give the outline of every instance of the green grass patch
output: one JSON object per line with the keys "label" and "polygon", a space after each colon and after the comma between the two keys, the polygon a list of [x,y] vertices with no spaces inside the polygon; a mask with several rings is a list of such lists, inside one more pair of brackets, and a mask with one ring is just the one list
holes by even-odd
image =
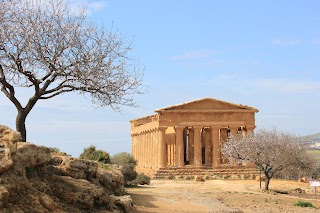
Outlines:
{"label": "green grass patch", "polygon": [[295,203],[294,202],[294,206],[307,207],[315,208],[311,202],[299,201]]}
{"label": "green grass patch", "polygon": [[320,161],[320,150],[307,150],[307,154],[311,156]]}

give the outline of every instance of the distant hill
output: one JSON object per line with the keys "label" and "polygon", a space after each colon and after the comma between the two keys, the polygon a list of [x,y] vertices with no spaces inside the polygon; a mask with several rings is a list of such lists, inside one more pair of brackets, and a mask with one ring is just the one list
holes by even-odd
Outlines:
{"label": "distant hill", "polygon": [[317,133],[305,136],[302,136],[302,138],[307,139],[314,141],[315,140],[320,141],[320,132],[318,133]]}
{"label": "distant hill", "polygon": [[320,133],[317,133],[313,134],[301,137],[301,138],[306,140],[310,142],[310,149],[313,149],[320,150]]}
{"label": "distant hill", "polygon": [[313,140],[318,139],[320,142],[320,132],[318,132],[318,133],[310,135],[304,136],[305,137],[311,139],[309,140]]}

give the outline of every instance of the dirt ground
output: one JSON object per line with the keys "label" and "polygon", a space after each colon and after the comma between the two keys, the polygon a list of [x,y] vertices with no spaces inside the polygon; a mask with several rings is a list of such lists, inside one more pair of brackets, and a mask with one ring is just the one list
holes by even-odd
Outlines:
{"label": "dirt ground", "polygon": [[[198,212],[196,213],[207,212],[254,213],[256,212],[263,213],[283,212],[298,213],[320,212],[320,189],[318,189],[319,193],[315,198],[314,187],[310,187],[308,183],[300,183],[292,181],[278,180],[271,180],[270,184],[270,188],[276,190],[287,191],[299,188],[306,191],[303,193],[298,193],[294,192],[287,194],[269,194],[262,192],[259,188],[259,182],[252,180],[208,180],[204,182],[200,182],[180,180],[153,180],[149,186],[140,186],[131,188],[127,188],[127,191],[132,197],[134,205],[133,213],[162,212],[168,213],[173,212]],[[299,201],[304,201],[311,202],[316,208],[294,206],[293,204]],[[262,187],[265,185],[262,182]]]}

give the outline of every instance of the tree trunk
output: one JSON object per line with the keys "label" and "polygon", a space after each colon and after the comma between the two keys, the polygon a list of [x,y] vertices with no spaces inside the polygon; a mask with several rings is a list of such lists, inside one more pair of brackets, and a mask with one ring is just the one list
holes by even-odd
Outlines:
{"label": "tree trunk", "polygon": [[265,191],[268,191],[269,189],[270,177],[266,176],[265,177]]}
{"label": "tree trunk", "polygon": [[26,142],[26,127],[25,123],[27,115],[27,113],[25,113],[24,109],[20,109],[19,111],[18,109],[18,114],[16,118],[16,131],[20,132],[21,133],[22,141],[22,142]]}

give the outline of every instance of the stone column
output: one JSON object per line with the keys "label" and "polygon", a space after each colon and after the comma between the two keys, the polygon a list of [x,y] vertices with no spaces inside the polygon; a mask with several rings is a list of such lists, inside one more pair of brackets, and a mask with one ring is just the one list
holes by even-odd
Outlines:
{"label": "stone column", "polygon": [[135,142],[135,136],[132,134],[131,133],[132,143],[131,152],[132,156],[136,159],[134,150]]}
{"label": "stone column", "polygon": [[152,151],[152,168],[155,168],[156,166],[155,158],[156,156],[155,150],[156,152],[155,147],[155,141],[153,135],[154,135],[154,131],[151,131],[150,136],[151,134],[151,138],[150,141],[151,139]]}
{"label": "stone column", "polygon": [[188,139],[188,151],[189,163],[190,165],[194,165],[194,130],[191,128],[187,129],[189,130]]}
{"label": "stone column", "polygon": [[150,167],[150,156],[151,158],[150,149],[150,142],[151,142],[149,138],[150,133],[149,130],[146,132],[146,163],[147,167]]}
{"label": "stone column", "polygon": [[155,168],[159,168],[159,164],[158,159],[159,154],[158,151],[159,151],[157,145],[158,144],[157,141],[157,131],[155,130],[154,129],[153,134],[154,150],[154,158]]}
{"label": "stone column", "polygon": [[166,148],[167,146],[166,152],[167,150],[166,154],[167,152],[166,157],[167,155],[167,166],[172,166],[172,157],[173,147],[172,142],[169,137],[169,140],[167,136]]}
{"label": "stone column", "polygon": [[204,137],[205,153],[205,165],[207,166],[211,166],[212,164],[212,149],[211,134],[211,130],[209,128],[205,128],[204,131]]}
{"label": "stone column", "polygon": [[220,157],[220,128],[218,127],[211,127],[211,139],[213,147],[213,149],[212,153],[213,157],[212,166],[215,167],[219,167],[220,165],[221,160]]}
{"label": "stone column", "polygon": [[165,133],[165,129],[166,131],[167,127],[158,127],[158,138],[159,152],[159,156],[158,160],[159,164],[159,168],[165,168],[167,165],[166,150]]}
{"label": "stone column", "polygon": [[201,131],[203,127],[201,126],[195,126],[193,127],[194,131],[194,166],[198,167],[202,166],[202,150],[201,135]]}
{"label": "stone column", "polygon": [[142,140],[142,148],[141,146],[142,150],[142,154],[143,152],[142,157],[143,166],[145,169],[146,161],[146,145],[145,136],[145,132],[143,132],[141,136]]}
{"label": "stone column", "polygon": [[136,139],[136,149],[135,154],[136,152],[135,157],[138,162],[138,165],[140,165],[140,164],[139,160],[140,162],[139,156],[140,152],[139,147],[139,141],[138,134],[134,137],[136,137],[135,141]]}
{"label": "stone column", "polygon": [[175,163],[177,167],[183,167],[184,165],[184,148],[183,137],[183,133],[184,127],[180,126],[176,126],[175,128],[176,134],[176,163]]}
{"label": "stone column", "polygon": [[135,135],[137,134],[133,135],[133,145],[132,150],[134,158],[137,160],[137,153],[138,155],[137,150],[137,144],[138,146],[137,142],[138,143],[137,139],[137,135]]}
{"label": "stone column", "polygon": [[142,141],[143,143],[142,138],[142,133],[139,133],[139,137],[138,135],[139,141],[139,152],[140,166],[144,165],[143,164],[143,159],[142,156],[143,158],[143,153],[142,144],[143,146]]}

